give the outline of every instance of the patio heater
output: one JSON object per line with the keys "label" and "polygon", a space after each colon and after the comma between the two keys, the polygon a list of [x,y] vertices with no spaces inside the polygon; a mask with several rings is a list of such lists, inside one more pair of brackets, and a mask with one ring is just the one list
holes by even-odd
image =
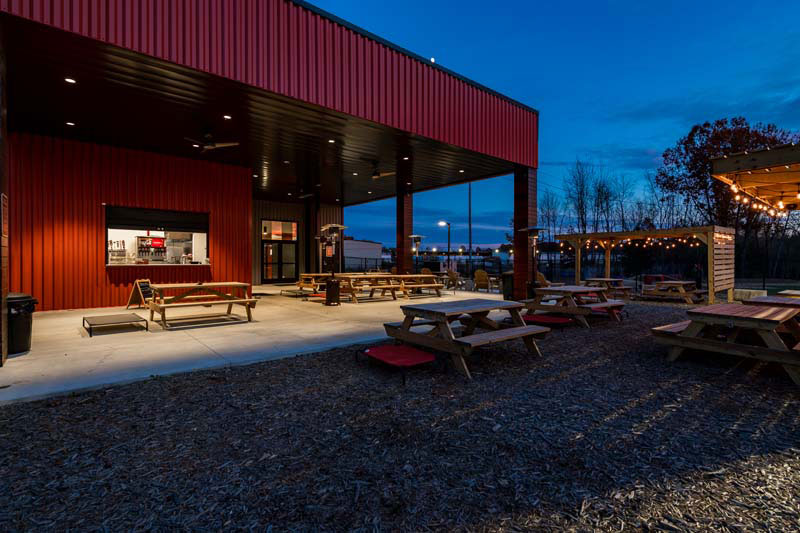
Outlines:
{"label": "patio heater", "polygon": [[412,251],[414,252],[415,260],[415,267],[418,262],[419,253],[421,246],[422,239],[426,236],[413,234],[408,237],[411,239],[412,245]]}
{"label": "patio heater", "polygon": [[340,269],[339,259],[341,254],[337,250],[337,246],[342,242],[343,231],[347,227],[339,224],[328,224],[321,227],[319,239],[319,253],[320,259],[319,263],[324,271],[328,271],[333,274]]}

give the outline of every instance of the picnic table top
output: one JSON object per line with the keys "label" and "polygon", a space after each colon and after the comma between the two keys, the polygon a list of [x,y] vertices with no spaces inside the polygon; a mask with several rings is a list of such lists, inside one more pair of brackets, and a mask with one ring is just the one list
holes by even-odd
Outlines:
{"label": "picnic table top", "polygon": [[791,297],[800,297],[800,291],[798,290],[785,290],[778,293],[780,295]]}
{"label": "picnic table top", "polygon": [[598,277],[594,277],[592,278],[588,278],[584,281],[591,281],[610,282],[624,282],[624,278],[612,278]]}
{"label": "picnic table top", "polygon": [[424,313],[439,315],[443,317],[456,316],[463,314],[479,313],[489,311],[498,310],[521,309],[524,305],[518,302],[489,299],[468,299],[458,301],[408,305],[401,306],[401,310],[406,314]]}
{"label": "picnic table top", "polygon": [[765,306],[732,304],[724,303],[695,308],[687,311],[690,318],[702,321],[704,317],[728,318],[734,320],[744,321],[763,322],[774,324],[780,324],[794,317],[800,312],[800,308],[775,307]]}
{"label": "picnic table top", "polygon": [[743,303],[747,305],[761,305],[781,307],[800,307],[800,299],[783,296],[759,296],[744,301]]}
{"label": "picnic table top", "polygon": [[247,288],[251,285],[247,283],[239,282],[204,282],[200,283],[177,283],[157,284],[151,283],[151,287],[155,290],[170,289],[185,289],[201,287],[221,288],[222,287],[236,287]]}
{"label": "picnic table top", "polygon": [[534,290],[538,293],[547,294],[557,294],[561,293],[566,294],[593,293],[604,290],[602,288],[577,285],[564,285],[562,286],[541,287]]}
{"label": "picnic table top", "polygon": [[658,286],[696,286],[696,281],[680,280],[667,280],[659,281],[657,280],[653,283]]}

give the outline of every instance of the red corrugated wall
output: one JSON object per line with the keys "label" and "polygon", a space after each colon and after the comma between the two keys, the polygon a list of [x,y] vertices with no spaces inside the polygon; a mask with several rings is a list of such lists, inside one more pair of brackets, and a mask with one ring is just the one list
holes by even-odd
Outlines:
{"label": "red corrugated wall", "polygon": [[318,105],[530,167],[537,167],[538,118],[537,114],[381,44],[287,0],[0,0],[0,10],[162,59],[238,81]]}
{"label": "red corrugated wall", "polygon": [[[39,310],[48,310],[125,305],[134,279],[147,278],[154,282],[225,281],[251,282],[251,192],[249,171],[245,168],[55,138],[15,133],[9,136],[10,220],[10,290],[29,293],[39,299]],[[113,205],[204,212],[210,213],[209,244],[210,266],[105,266],[105,242],[104,203]]]}

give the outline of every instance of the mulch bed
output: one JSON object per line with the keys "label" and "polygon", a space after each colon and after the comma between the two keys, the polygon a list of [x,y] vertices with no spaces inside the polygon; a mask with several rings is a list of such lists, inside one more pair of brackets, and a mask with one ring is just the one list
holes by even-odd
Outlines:
{"label": "mulch bed", "polygon": [[800,392],[779,367],[708,354],[690,354],[673,364],[664,361],[666,349],[653,343],[648,328],[684,318],[681,307],[631,304],[623,324],[604,321],[590,331],[575,327],[556,331],[540,344],[544,359],[527,356],[521,342],[483,351],[470,366],[475,379],[468,383],[456,373],[429,368],[410,371],[405,389],[398,373],[353,359],[362,346],[224,370],[197,372],[59,398],[0,407],[0,483],[4,502],[0,507],[1,530],[170,530],[174,529],[339,530],[601,531],[646,530],[790,531],[800,529]]}

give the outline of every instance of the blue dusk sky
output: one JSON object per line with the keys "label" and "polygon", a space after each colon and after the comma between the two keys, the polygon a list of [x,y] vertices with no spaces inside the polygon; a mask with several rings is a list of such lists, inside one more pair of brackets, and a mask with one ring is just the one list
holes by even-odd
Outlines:
{"label": "blue dusk sky", "polygon": [[[548,189],[562,195],[565,172],[578,157],[603,166],[610,174],[624,174],[637,179],[658,167],[661,153],[698,122],[740,115],[753,122],[770,122],[794,131],[800,129],[800,29],[792,22],[800,19],[800,1],[658,1],[626,0],[558,2],[523,0],[488,2],[484,0],[405,0],[398,2],[351,0],[312,0],[315,5],[425,57],[435,57],[437,63],[533,107],[540,111],[539,166],[539,195]],[[447,232],[435,225],[441,217],[452,221],[454,245],[467,242],[467,185],[417,194],[414,198],[414,231],[428,237],[424,245],[443,245]],[[503,241],[512,213],[512,177],[506,176],[473,183],[473,242],[477,245],[494,245]],[[394,245],[394,201],[384,201],[346,208],[344,217],[350,235]]]}

